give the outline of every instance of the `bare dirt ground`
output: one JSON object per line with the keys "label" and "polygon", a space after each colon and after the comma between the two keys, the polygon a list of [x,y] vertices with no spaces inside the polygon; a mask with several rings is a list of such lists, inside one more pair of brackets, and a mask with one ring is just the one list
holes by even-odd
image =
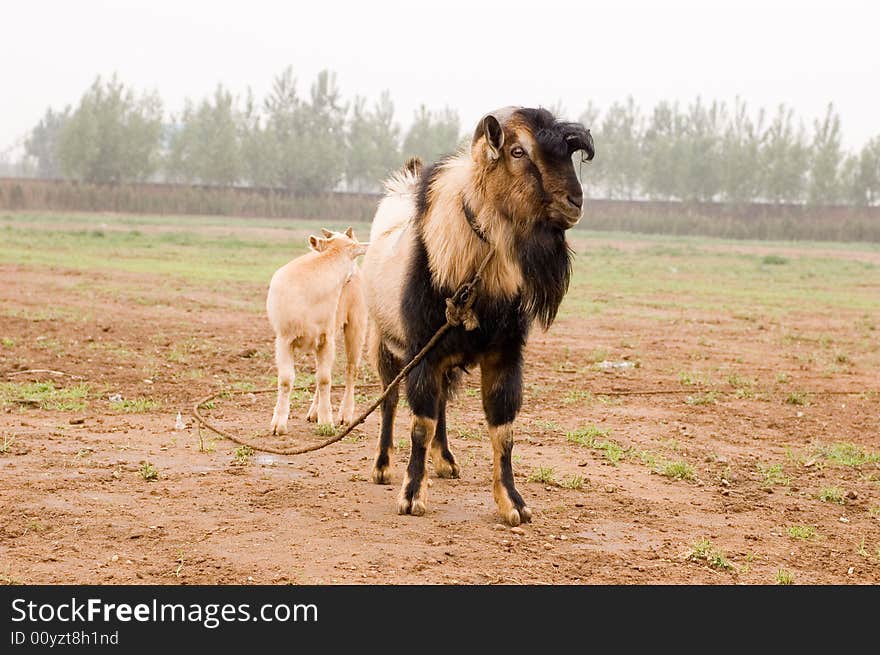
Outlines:
{"label": "bare dirt ground", "polygon": [[[64,411],[11,402],[0,415],[0,574],[7,583],[565,583],[774,584],[781,568],[798,583],[880,583],[880,464],[839,464],[820,445],[847,441],[869,453],[878,451],[880,399],[876,393],[826,394],[880,389],[876,366],[840,360],[833,373],[809,354],[822,346],[804,339],[785,339],[792,326],[701,312],[670,311],[662,320],[626,318],[612,310],[588,319],[564,318],[546,334],[535,332],[527,350],[526,398],[514,453],[518,487],[536,514],[532,523],[514,531],[499,524],[491,494],[491,455],[473,373],[449,413],[451,443],[462,467],[461,480],[433,479],[426,517],[397,516],[395,499],[408,447],[408,412],[398,413],[395,485],[377,486],[368,482],[379,416],[374,415],[346,441],[302,457],[262,455],[235,458],[236,444],[202,431],[202,448],[190,408],[195,400],[235,380],[271,385],[271,334],[264,318],[241,300],[242,292],[186,291],[173,298],[147,274],[80,272],[1,265],[0,303],[16,309],[0,315],[0,334],[15,335],[15,346],[0,349],[0,381],[52,380],[58,388],[87,383],[91,393],[84,409]],[[273,394],[242,395],[218,400],[210,415],[248,439],[261,440],[271,417]],[[863,338],[853,316],[805,309],[796,322],[800,334],[826,333],[839,344]],[[290,436],[270,443],[293,445],[321,439],[304,419],[309,393],[294,398]],[[679,375],[708,361],[733,376],[710,385]],[[606,371],[597,366],[595,352],[635,366]],[[597,425],[587,445],[568,439],[567,433]],[[136,402],[125,411],[107,400],[113,393]],[[626,391],[674,390],[675,394],[611,395]],[[690,468],[690,479],[675,479],[676,461]],[[140,472],[147,461],[159,476],[148,482]],[[379,390],[363,386],[358,407]],[[47,368],[63,375],[15,372]],[[135,299],[117,289],[142,289]],[[187,428],[174,429],[179,410]],[[137,398],[158,403],[137,407]]]}

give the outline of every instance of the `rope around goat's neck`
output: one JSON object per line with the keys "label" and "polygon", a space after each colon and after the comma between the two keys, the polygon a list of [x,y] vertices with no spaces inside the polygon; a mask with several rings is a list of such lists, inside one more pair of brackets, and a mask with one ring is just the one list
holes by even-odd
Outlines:
{"label": "rope around goat's neck", "polygon": [[[237,444],[247,446],[256,451],[282,455],[298,455],[318,450],[337,442],[346,437],[356,427],[365,421],[386,398],[391,391],[399,385],[402,380],[434,347],[448,330],[462,323],[465,315],[471,311],[476,298],[475,290],[481,280],[482,274],[495,251],[491,246],[470,281],[461,285],[447,302],[451,301],[455,311],[451,311],[447,306],[446,321],[422,348],[385,388],[382,394],[363,412],[342,431],[320,443],[302,447],[285,449],[254,444],[213,425],[201,413],[201,406],[214,399],[229,392],[217,392],[196,402],[193,407],[193,415],[201,425]],[[276,389],[270,388],[247,392],[249,393],[268,393]],[[463,304],[456,304],[456,299]]]}

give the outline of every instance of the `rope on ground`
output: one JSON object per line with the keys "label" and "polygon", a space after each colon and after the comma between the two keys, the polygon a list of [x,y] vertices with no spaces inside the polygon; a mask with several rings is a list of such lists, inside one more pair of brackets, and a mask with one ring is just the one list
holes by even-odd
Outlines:
{"label": "rope on ground", "polygon": [[[392,381],[378,398],[348,426],[340,433],[320,443],[298,448],[278,448],[247,441],[211,423],[201,412],[202,406],[218,397],[239,394],[259,394],[277,391],[275,387],[253,390],[232,390],[216,392],[197,401],[193,407],[193,414],[202,426],[237,444],[247,446],[257,451],[281,455],[297,455],[318,450],[339,441],[348,435],[374,411],[388,395],[389,391],[399,384],[403,378],[433,347],[452,325],[446,323],[416,356]],[[668,389],[660,390],[634,390],[589,392],[597,396],[664,395],[691,394],[694,390]],[[803,392],[808,395],[857,395],[869,393],[880,393],[876,390],[821,390]],[[714,391],[723,394],[736,393],[729,391]]]}

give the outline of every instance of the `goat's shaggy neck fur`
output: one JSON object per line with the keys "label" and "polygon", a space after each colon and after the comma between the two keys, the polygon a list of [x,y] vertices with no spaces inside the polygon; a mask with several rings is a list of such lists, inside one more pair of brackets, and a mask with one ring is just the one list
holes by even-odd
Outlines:
{"label": "goat's shaggy neck fur", "polygon": [[[514,221],[500,212],[485,194],[480,166],[473,161],[469,152],[461,152],[423,171],[417,201],[416,223],[426,250],[433,283],[438,289],[454,290],[469,280],[489,249],[494,247],[495,253],[483,273],[483,292],[494,301],[512,301],[518,298],[522,309],[532,319],[538,319],[545,329],[553,322],[559,305],[568,288],[571,271],[571,255],[563,231],[538,217],[527,221]],[[472,213],[472,226],[465,214],[465,204]]]}

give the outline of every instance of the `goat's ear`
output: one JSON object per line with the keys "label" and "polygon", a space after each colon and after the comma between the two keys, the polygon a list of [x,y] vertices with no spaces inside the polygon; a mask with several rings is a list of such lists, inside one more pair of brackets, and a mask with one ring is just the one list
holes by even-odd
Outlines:
{"label": "goat's ear", "polygon": [[313,235],[309,235],[309,247],[313,250],[317,252],[321,252],[325,250],[327,245],[327,240],[319,238]]}
{"label": "goat's ear", "polygon": [[345,234],[348,238],[353,239],[354,237],[353,228],[354,227],[350,226],[345,230]]}
{"label": "goat's ear", "polygon": [[504,131],[498,119],[494,115],[490,114],[485,116],[482,122],[483,133],[490,151],[490,158],[494,160],[499,159],[501,149],[504,143]]}
{"label": "goat's ear", "polygon": [[321,228],[322,235],[327,238],[328,238],[332,237],[333,233],[333,232],[325,228]]}

